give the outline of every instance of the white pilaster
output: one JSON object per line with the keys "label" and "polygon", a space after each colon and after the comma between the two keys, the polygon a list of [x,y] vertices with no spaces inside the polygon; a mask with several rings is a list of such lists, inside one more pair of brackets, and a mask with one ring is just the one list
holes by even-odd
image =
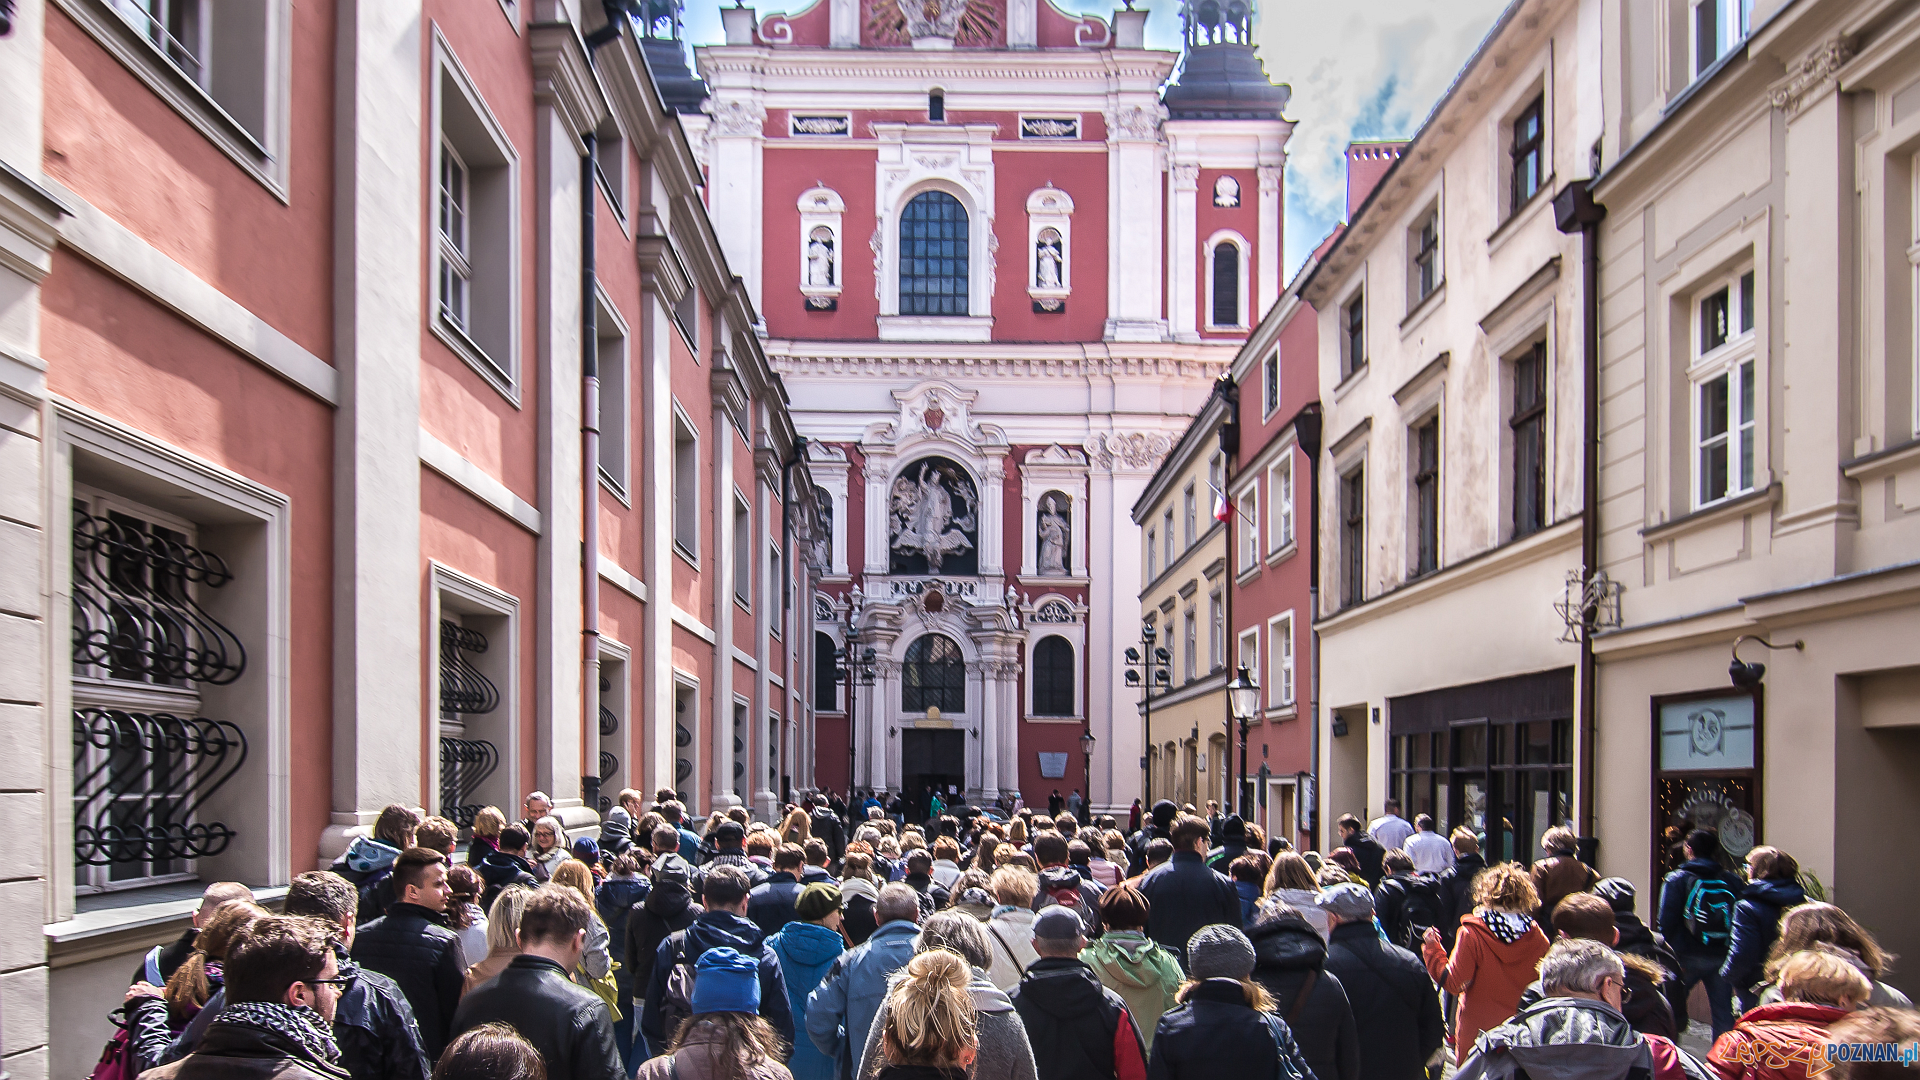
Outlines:
{"label": "white pilaster", "polygon": [[337,9],[334,127],[335,320],[333,362],[339,374],[339,406],[335,416],[332,822],[319,842],[323,853],[344,848],[346,829],[371,823],[381,806],[391,802],[419,803],[431,781],[422,758],[422,640],[437,640],[437,631],[423,625],[421,603],[419,413],[422,310],[422,8],[420,0],[342,0]]}
{"label": "white pilaster", "polygon": [[708,138],[711,151],[708,203],[713,209],[711,222],[730,267],[744,279],[753,309],[763,311],[762,131],[766,116],[765,108],[752,97],[713,102]]}
{"label": "white pilaster", "polygon": [[1149,96],[1137,103],[1121,106],[1108,116],[1109,219],[1107,225],[1109,260],[1109,314],[1104,336],[1111,341],[1165,341],[1168,325],[1163,310],[1161,238],[1153,228],[1139,228],[1139,223],[1163,220],[1162,148],[1158,135],[1159,107]]}
{"label": "white pilaster", "polygon": [[1168,270],[1166,281],[1168,318],[1173,339],[1177,341],[1198,341],[1197,306],[1197,192],[1199,165],[1190,163],[1175,163],[1169,167],[1170,202],[1167,213],[1167,236]]}
{"label": "white pilaster", "polygon": [[702,585],[713,595],[713,622],[714,640],[710,687],[710,779],[709,806],[715,809],[738,804],[734,789],[733,762],[735,662],[733,658],[733,629],[736,607],[732,598],[735,566],[733,472],[734,428],[719,394],[714,395],[710,433],[713,457],[711,520],[714,542],[711,558],[712,571],[702,576]]}
{"label": "white pilaster", "polygon": [[1281,281],[1282,228],[1281,203],[1282,168],[1276,165],[1261,165],[1257,171],[1258,178],[1257,293],[1257,307],[1249,320],[1249,325],[1256,325],[1277,300]]}

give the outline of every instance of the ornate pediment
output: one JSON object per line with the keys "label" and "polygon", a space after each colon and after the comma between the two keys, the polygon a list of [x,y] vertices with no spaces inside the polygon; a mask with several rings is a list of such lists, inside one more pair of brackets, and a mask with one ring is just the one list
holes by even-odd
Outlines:
{"label": "ornate pediment", "polygon": [[972,415],[978,392],[959,389],[945,382],[923,382],[905,390],[892,391],[898,411],[894,420],[886,425],[876,425],[868,431],[867,441],[890,444],[898,451],[924,441],[956,442],[972,452],[988,446],[1005,447],[1007,443],[1005,435],[997,426],[976,424]]}

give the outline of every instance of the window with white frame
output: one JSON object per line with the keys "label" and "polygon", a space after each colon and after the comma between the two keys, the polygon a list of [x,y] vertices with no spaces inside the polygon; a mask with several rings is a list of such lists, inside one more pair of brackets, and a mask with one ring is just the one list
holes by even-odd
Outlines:
{"label": "window with white frame", "polygon": [[1223,666],[1226,633],[1225,626],[1223,592],[1216,588],[1209,594],[1209,643],[1208,654],[1210,670],[1218,670]]}
{"label": "window with white frame", "polygon": [[776,639],[782,638],[784,618],[787,607],[785,602],[787,586],[781,555],[781,550],[776,544],[768,548],[767,572],[765,581],[767,594],[764,612],[764,623],[772,637]]}
{"label": "window with white frame", "polygon": [[1224,467],[1222,455],[1216,453],[1210,456],[1208,470],[1209,500],[1214,512],[1217,516],[1219,501],[1224,498]]}
{"label": "window with white frame", "polygon": [[1177,551],[1175,541],[1174,510],[1170,505],[1164,512],[1162,533],[1165,541],[1165,565],[1170,570],[1176,560]]}
{"label": "window with white frame", "polygon": [[1156,577],[1159,571],[1158,562],[1158,534],[1156,530],[1150,528],[1147,533],[1146,546],[1146,578],[1150,581]]}
{"label": "window with white frame", "polygon": [[970,221],[965,207],[954,196],[943,191],[927,191],[913,197],[900,216],[899,312],[904,315],[964,316],[969,314],[970,282]]}
{"label": "window with white frame", "polygon": [[594,171],[601,190],[616,215],[625,217],[626,165],[626,143],[614,118],[610,115],[595,133],[593,156]]}
{"label": "window with white frame", "polygon": [[1294,544],[1294,489],[1292,453],[1289,449],[1268,470],[1269,532],[1270,551],[1278,551]]}
{"label": "window with white frame", "polygon": [[1368,362],[1365,332],[1365,301],[1364,290],[1357,290],[1341,307],[1341,339],[1342,378],[1348,377],[1364,369]]}
{"label": "window with white frame", "polygon": [[1256,678],[1260,678],[1258,628],[1254,627],[1245,630],[1240,633],[1237,644],[1236,667],[1246,669],[1248,673]]}
{"label": "window with white frame", "polygon": [[1237,544],[1239,568],[1242,573],[1258,567],[1261,553],[1259,533],[1259,493],[1255,486],[1249,485],[1241,492],[1237,518],[1234,523],[1238,540]]}
{"label": "window with white frame", "polygon": [[1272,415],[1279,408],[1281,389],[1280,355],[1277,349],[1267,356],[1263,363],[1263,419]]}
{"label": "window with white frame", "polygon": [[1293,613],[1289,611],[1269,621],[1268,630],[1270,657],[1267,681],[1269,707],[1290,707],[1295,701],[1295,650]]}
{"label": "window with white frame", "polygon": [[699,467],[699,445],[697,431],[676,410],[674,418],[673,475],[673,541],[677,549],[688,559],[698,563]]}
{"label": "window with white frame", "polygon": [[1439,208],[1437,203],[1419,216],[1407,237],[1410,297],[1409,308],[1415,306],[1432,294],[1441,284],[1443,274],[1441,261]]}
{"label": "window with white frame", "polygon": [[1694,65],[1693,76],[1697,78],[1744,40],[1749,32],[1752,0],[1692,0],[1690,24]]}
{"label": "window with white frame", "polygon": [[1436,411],[1410,430],[1411,499],[1414,537],[1412,576],[1422,576],[1438,569],[1439,550],[1440,448],[1439,416]]}
{"label": "window with white frame", "polygon": [[1190,483],[1184,488],[1182,501],[1183,507],[1184,545],[1189,548],[1195,543],[1197,534],[1197,494],[1195,486]]}
{"label": "window with white frame", "polygon": [[119,889],[191,877],[199,857],[220,855],[237,834],[234,828],[209,818],[204,805],[248,756],[248,739],[232,718],[202,716],[202,691],[233,683],[248,669],[248,643],[212,615],[216,592],[232,586],[236,577],[219,555],[202,547],[195,522],[76,483],[72,505],[73,839],[77,886],[83,893]]}
{"label": "window with white frame", "polygon": [[736,493],[734,500],[733,517],[733,589],[736,600],[743,606],[750,607],[752,600],[753,538],[751,524],[751,509],[745,498]]}
{"label": "window with white frame", "polygon": [[1215,241],[1209,254],[1209,286],[1208,325],[1215,328],[1237,328],[1245,325],[1245,253],[1243,243],[1234,238],[1222,238]]}
{"label": "window with white frame", "polygon": [[1193,606],[1187,606],[1183,616],[1183,635],[1182,639],[1184,665],[1183,669],[1185,681],[1192,682],[1196,677],[1198,647],[1197,626],[1197,612]]}
{"label": "window with white frame", "polygon": [[1695,506],[1704,506],[1754,490],[1756,425],[1755,272],[1747,269],[1715,282],[1696,294],[1692,305],[1695,353],[1688,373],[1694,401]]}
{"label": "window with white frame", "polygon": [[437,119],[434,169],[435,300],[432,324],[435,334],[500,391],[511,397],[517,392],[516,287],[517,216],[514,183],[516,160],[514,151],[486,104],[450,52],[439,51],[434,101]]}
{"label": "window with white frame", "polygon": [[598,438],[600,475],[619,495],[626,496],[630,476],[629,453],[629,392],[627,336],[626,328],[617,311],[603,294],[596,298],[597,362],[599,389]]}

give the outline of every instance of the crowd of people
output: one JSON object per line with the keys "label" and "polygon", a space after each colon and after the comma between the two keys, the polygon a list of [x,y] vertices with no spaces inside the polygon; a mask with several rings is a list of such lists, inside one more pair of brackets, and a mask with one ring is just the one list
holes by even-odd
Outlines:
{"label": "crowd of people", "polygon": [[[465,847],[454,823],[393,805],[327,869],[296,876],[277,914],[235,882],[209,885],[187,933],[143,956],[94,1080],[630,1080],[1266,1080],[1436,1080],[1450,1069],[1468,1080],[1810,1080],[1836,1067],[1843,1080],[1910,1079],[1902,1061],[1829,1061],[1828,1043],[1920,1044],[1920,1014],[1885,979],[1891,958],[1841,908],[1808,897],[1793,858],[1775,847],[1753,847],[1736,873],[1709,829],[1685,836],[1685,862],[1662,882],[1651,927],[1637,916],[1634,886],[1586,866],[1570,829],[1548,829],[1532,865],[1488,864],[1472,830],[1441,836],[1427,816],[1340,819],[1341,842],[1325,858],[1214,807],[1134,806],[1128,826],[1079,806],[1001,815],[942,805],[925,823],[904,821],[877,799],[807,799],[766,823],[735,807],[695,819],[671,792],[624,791],[596,831],[570,837],[544,793],[530,794],[518,822],[492,806],[476,814]],[[1690,994],[1704,996],[1715,1041],[1703,1059],[1681,1047]]]}

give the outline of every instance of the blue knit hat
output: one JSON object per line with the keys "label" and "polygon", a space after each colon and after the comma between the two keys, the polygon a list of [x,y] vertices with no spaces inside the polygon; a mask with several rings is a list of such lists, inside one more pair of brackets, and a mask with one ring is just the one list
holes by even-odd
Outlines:
{"label": "blue knit hat", "polygon": [[700,956],[695,966],[696,976],[690,1004],[694,1015],[719,1012],[758,1013],[761,998],[756,960],[730,947],[710,948]]}

